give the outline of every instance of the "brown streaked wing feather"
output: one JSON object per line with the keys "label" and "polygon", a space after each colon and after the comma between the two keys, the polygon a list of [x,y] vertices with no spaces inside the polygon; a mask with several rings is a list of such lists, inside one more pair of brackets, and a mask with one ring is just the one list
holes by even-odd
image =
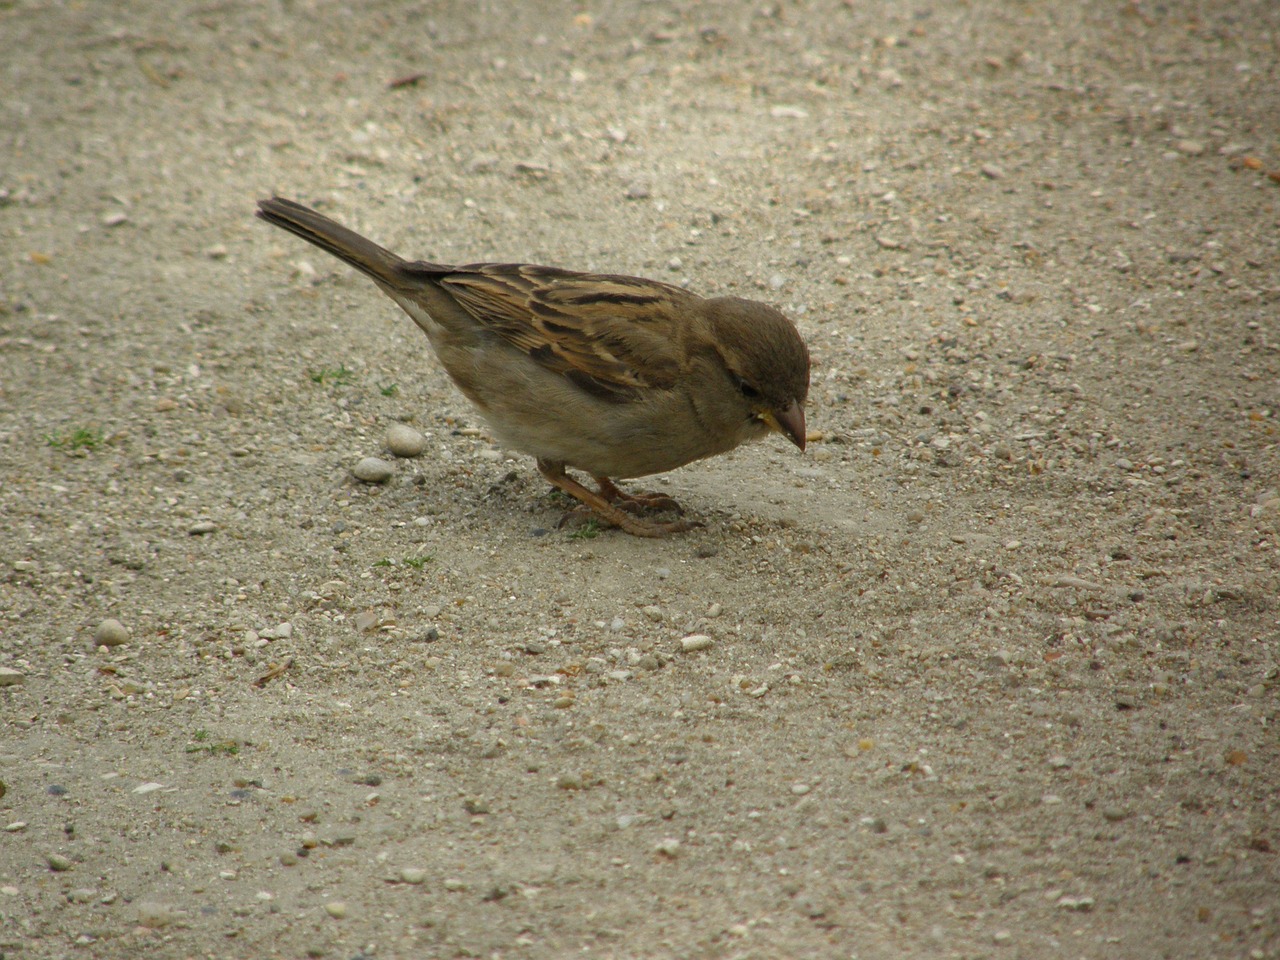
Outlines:
{"label": "brown streaked wing feather", "polygon": [[693,296],[678,288],[638,278],[583,274],[539,266],[486,264],[458,268],[439,282],[474,318],[550,370],[559,373],[594,395],[619,402],[636,399],[644,389],[673,387],[679,374],[678,347],[667,324],[654,322],[670,316],[674,306]]}

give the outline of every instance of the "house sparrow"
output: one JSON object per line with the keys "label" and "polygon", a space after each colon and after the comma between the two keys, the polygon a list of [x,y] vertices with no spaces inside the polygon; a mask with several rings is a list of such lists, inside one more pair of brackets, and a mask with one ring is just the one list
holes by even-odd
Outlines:
{"label": "house sparrow", "polygon": [[[778,431],[803,451],[806,440],[804,408],[809,384],[809,354],[794,325],[782,313],[762,303],[731,297],[704,299],[676,286],[636,277],[579,273],[546,266],[486,263],[457,266],[407,261],[311,209],[283,198],[260,200],[257,216],[297,235],[366,274],[409,315],[426,334],[446,372],[483,415],[502,444],[535,457],[540,472],[551,484],[580,501],[605,522],[637,536],[655,537],[692,528],[692,521],[658,522],[635,515],[646,508],[679,509],[673,500],[659,494],[625,494],[610,478],[632,478],[666,471]],[[567,466],[591,475],[599,488],[594,491],[566,473]]]}

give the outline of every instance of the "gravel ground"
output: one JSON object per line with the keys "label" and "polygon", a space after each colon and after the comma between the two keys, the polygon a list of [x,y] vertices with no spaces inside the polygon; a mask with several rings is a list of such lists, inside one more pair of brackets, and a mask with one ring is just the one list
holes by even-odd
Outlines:
{"label": "gravel ground", "polygon": [[[0,956],[15,957],[948,958],[1280,958],[1278,667],[1280,663],[1280,7],[1271,0],[1059,3],[730,2],[64,3],[0,3]],[[815,357],[808,454],[775,440],[656,479],[706,526],[660,542],[557,524],[567,505],[522,457],[498,449],[407,318],[353,271],[252,218],[255,200],[274,192],[315,205],[405,255],[446,261],[519,260],[642,275],[775,302],[797,321]]]}

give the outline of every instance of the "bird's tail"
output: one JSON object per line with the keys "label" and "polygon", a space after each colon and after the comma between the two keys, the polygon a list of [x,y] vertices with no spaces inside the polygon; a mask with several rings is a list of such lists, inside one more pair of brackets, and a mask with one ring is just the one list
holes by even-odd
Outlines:
{"label": "bird's tail", "polygon": [[399,269],[405,262],[402,258],[364,237],[309,208],[290,200],[276,197],[259,201],[257,216],[306,240],[366,274],[382,285],[396,286]]}

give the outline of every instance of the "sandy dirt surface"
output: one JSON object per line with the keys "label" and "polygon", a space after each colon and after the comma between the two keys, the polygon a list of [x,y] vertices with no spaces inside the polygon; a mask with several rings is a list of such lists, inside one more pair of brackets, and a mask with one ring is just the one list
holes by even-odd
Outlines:
{"label": "sandy dirt surface", "polygon": [[[1273,958],[1280,956],[1280,649],[1280,4],[1255,2],[603,2],[597,3],[47,2],[0,3],[0,953],[6,958],[86,957]],[[774,302],[796,320],[814,355],[808,453],[777,439],[652,480],[706,525],[661,542],[557,525],[567,506],[525,459],[497,448],[408,319],[353,270],[252,217],[256,199],[275,192],[310,203],[407,256],[448,261],[514,260],[640,275]],[[397,423],[423,435],[424,455],[395,459],[384,447]],[[370,455],[394,463],[389,483],[360,483],[351,470]]]}

